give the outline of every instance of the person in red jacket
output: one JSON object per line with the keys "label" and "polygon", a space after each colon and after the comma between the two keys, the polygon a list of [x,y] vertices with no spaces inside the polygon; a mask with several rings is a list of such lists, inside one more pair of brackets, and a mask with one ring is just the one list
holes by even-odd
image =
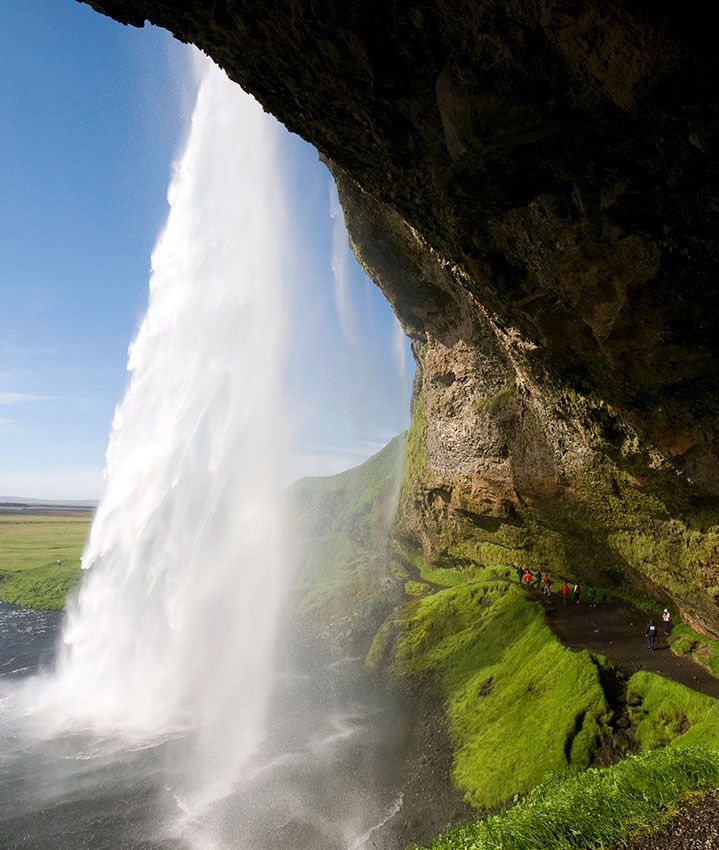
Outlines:
{"label": "person in red jacket", "polygon": [[532,572],[527,568],[525,571],[523,578],[523,582],[526,589],[529,590],[533,576]]}
{"label": "person in red jacket", "polygon": [[564,579],[561,587],[561,591],[563,600],[563,604],[566,606],[569,593],[569,588],[566,581]]}

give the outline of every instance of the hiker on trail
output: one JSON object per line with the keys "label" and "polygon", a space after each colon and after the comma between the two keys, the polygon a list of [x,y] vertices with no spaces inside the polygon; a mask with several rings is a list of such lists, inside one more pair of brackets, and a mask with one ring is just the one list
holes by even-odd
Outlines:
{"label": "hiker on trail", "polygon": [[517,577],[518,581],[519,584],[522,585],[524,575],[524,571],[522,567],[521,567],[517,564],[515,564]]}
{"label": "hiker on trail", "polygon": [[596,598],[596,593],[595,589],[591,584],[587,588],[587,593],[589,605],[590,609],[596,607],[595,596]]}
{"label": "hiker on trail", "polygon": [[532,572],[527,568],[524,573],[523,580],[524,585],[527,590],[529,590],[533,576]]}
{"label": "hiker on trail", "polygon": [[536,574],[536,588],[538,592],[541,592],[542,584],[542,574],[540,570],[538,570]]}
{"label": "hiker on trail", "polygon": [[550,581],[549,577],[546,573],[542,575],[543,587],[543,593],[546,595],[550,595]]}
{"label": "hiker on trail", "polygon": [[669,635],[671,628],[671,615],[669,611],[665,608],[662,614],[662,618],[664,631],[665,635]]}
{"label": "hiker on trail", "polygon": [[580,600],[580,593],[581,593],[579,584],[575,583],[573,590],[573,596],[575,603],[579,604]]}
{"label": "hiker on trail", "polygon": [[563,599],[563,604],[566,606],[569,593],[569,588],[566,581],[564,579],[561,587],[561,591]]}
{"label": "hiker on trail", "polygon": [[647,645],[650,650],[654,650],[654,646],[656,637],[656,626],[650,620],[646,631]]}

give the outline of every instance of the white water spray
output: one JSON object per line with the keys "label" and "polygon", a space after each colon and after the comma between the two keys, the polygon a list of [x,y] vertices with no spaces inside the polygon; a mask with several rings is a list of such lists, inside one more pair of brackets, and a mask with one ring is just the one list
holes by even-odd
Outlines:
{"label": "white water spray", "polygon": [[46,692],[55,722],[144,735],[179,725],[201,728],[203,760],[231,774],[252,755],[262,737],[263,715],[269,687],[268,669],[282,580],[282,544],[277,501],[284,475],[288,445],[282,387],[284,325],[282,252],[284,229],[278,148],[280,127],[218,69],[204,61],[189,138],[169,191],[170,215],[153,255],[148,311],[129,353],[131,379],[124,399],[116,411],[107,457],[106,487],[83,558],[86,575],[78,598],[68,613],[57,671]]}

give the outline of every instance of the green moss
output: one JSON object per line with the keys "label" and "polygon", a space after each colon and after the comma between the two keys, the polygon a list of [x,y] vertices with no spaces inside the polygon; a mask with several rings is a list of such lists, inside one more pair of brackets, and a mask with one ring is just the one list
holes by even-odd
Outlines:
{"label": "green moss", "polygon": [[629,679],[627,695],[631,719],[636,728],[637,739],[644,750],[669,745],[684,747],[697,745],[719,747],[719,701],[672,681],[647,672],[638,672]]}
{"label": "green moss", "polygon": [[509,400],[513,398],[514,388],[510,386],[503,388],[493,396],[475,402],[475,412],[480,413],[482,412],[493,413],[502,408]]}
{"label": "green moss", "polygon": [[425,424],[423,408],[419,398],[414,399],[412,406],[410,425],[406,437],[403,475],[400,491],[400,507],[417,493],[426,479],[427,469],[427,457],[425,443]]}
{"label": "green moss", "polygon": [[373,611],[387,606],[387,582],[390,577],[403,582],[410,576],[396,558],[391,564],[388,549],[389,527],[394,513],[402,466],[405,436],[400,436],[360,466],[335,476],[303,479],[290,488],[288,495],[291,516],[295,517],[294,539],[303,559],[297,582],[300,614],[324,625],[340,620],[358,622],[373,619]]}
{"label": "green moss", "polygon": [[428,592],[431,588],[426,583],[414,581],[407,581],[404,585],[405,593],[410,596],[417,597],[422,596]]}
{"label": "green moss", "polygon": [[543,610],[520,590],[491,569],[480,571],[480,578],[428,595],[405,606],[378,634],[366,663],[387,666],[395,676],[413,678],[432,674],[445,697],[445,709],[454,750],[452,780],[472,805],[490,807],[528,790],[551,773],[586,766],[606,734],[608,711],[597,668],[587,653],[573,653],[561,646],[544,623]]}
{"label": "green moss", "polygon": [[397,556],[413,567],[419,577],[426,582],[447,587],[466,582],[470,577],[467,572],[453,568],[438,568],[428,566],[423,557],[395,541],[392,547]]}

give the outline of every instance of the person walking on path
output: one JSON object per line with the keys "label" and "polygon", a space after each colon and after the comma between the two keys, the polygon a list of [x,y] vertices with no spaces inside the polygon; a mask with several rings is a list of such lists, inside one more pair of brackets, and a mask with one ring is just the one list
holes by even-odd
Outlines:
{"label": "person walking on path", "polygon": [[549,577],[546,573],[542,575],[543,587],[543,593],[546,595],[550,595],[550,581]]}
{"label": "person walking on path", "polygon": [[671,628],[671,615],[669,611],[665,608],[662,614],[663,627],[665,635],[669,635]]}
{"label": "person walking on path", "polygon": [[569,588],[566,581],[564,579],[561,587],[561,591],[563,599],[563,604],[566,606],[569,593]]}
{"label": "person walking on path", "polygon": [[596,607],[596,603],[595,599],[596,597],[596,593],[595,589],[591,584],[587,588],[587,593],[589,605],[590,609]]}
{"label": "person walking on path", "polygon": [[536,574],[536,590],[541,593],[542,585],[542,575],[541,570],[538,570]]}
{"label": "person walking on path", "polygon": [[515,563],[517,579],[520,586],[522,586],[524,571],[522,567]]}
{"label": "person walking on path", "polygon": [[646,632],[647,644],[648,648],[653,651],[655,643],[656,637],[656,627],[651,620],[647,628]]}
{"label": "person walking on path", "polygon": [[579,584],[575,583],[573,590],[573,595],[574,601],[577,605],[580,601],[580,593],[581,593]]}
{"label": "person walking on path", "polygon": [[526,590],[529,590],[530,588],[533,575],[531,571],[527,568],[524,573],[523,580],[524,585]]}

